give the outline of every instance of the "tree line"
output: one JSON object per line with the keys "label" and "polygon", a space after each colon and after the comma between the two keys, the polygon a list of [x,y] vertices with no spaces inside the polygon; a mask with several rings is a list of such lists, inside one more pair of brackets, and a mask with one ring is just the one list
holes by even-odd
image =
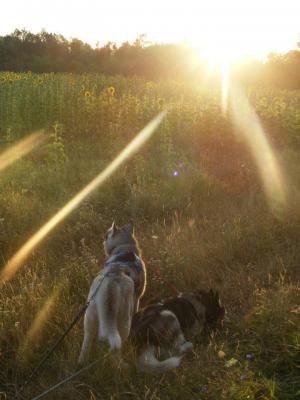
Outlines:
{"label": "tree line", "polygon": [[[44,30],[37,34],[32,33],[25,30],[15,30],[12,34],[0,36],[0,70],[5,71],[25,72],[30,71],[39,73],[44,72],[71,72],[75,73],[94,72],[109,74],[119,74],[127,76],[140,76],[149,79],[200,79],[207,76],[207,62],[197,56],[197,51],[184,44],[150,44],[145,41],[145,36],[141,35],[134,43],[125,42],[119,46],[112,42],[108,42],[103,46],[94,48],[78,39],[74,38],[70,40],[59,34],[49,33]],[[232,73],[244,84],[256,84],[266,86],[272,86],[289,89],[300,89],[300,50],[293,50],[283,54],[270,54],[265,62],[251,59],[244,60],[235,66]]]}

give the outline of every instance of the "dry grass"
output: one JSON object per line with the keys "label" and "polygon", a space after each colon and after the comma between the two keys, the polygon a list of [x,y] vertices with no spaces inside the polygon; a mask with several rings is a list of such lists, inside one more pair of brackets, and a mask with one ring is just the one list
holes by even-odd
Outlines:
{"label": "dry grass", "polygon": [[[152,377],[137,373],[134,367],[127,371],[119,371],[111,366],[106,350],[95,344],[92,359],[101,358],[102,362],[92,370],[83,374],[46,398],[53,399],[213,399],[287,400],[299,398],[300,337],[299,330],[300,316],[299,253],[300,215],[298,210],[299,188],[299,151],[288,130],[282,132],[284,143],[276,142],[279,158],[285,172],[288,197],[286,208],[275,214],[266,201],[255,166],[244,144],[235,141],[230,134],[230,125],[213,117],[217,110],[206,109],[193,125],[183,125],[195,117],[192,105],[183,101],[178,107],[179,116],[174,112],[151,143],[121,170],[95,195],[84,203],[37,248],[16,276],[2,287],[0,293],[0,399],[17,398],[17,388],[28,376],[37,363],[67,326],[84,302],[91,281],[103,264],[102,237],[113,218],[121,224],[133,219],[148,271],[148,286],[143,302],[172,293],[154,273],[158,269],[165,279],[181,290],[213,287],[219,289],[229,317],[222,331],[198,338],[194,354],[184,360],[181,368],[159,377]],[[4,264],[30,235],[101,169],[113,153],[118,151],[127,139],[127,130],[139,128],[129,122],[137,120],[128,94],[127,110],[119,110],[128,116],[122,127],[110,126],[107,119],[101,121],[111,127],[108,136],[89,139],[71,136],[73,125],[66,125],[73,115],[66,109],[65,128],[68,135],[61,141],[54,138],[50,145],[17,162],[1,176],[0,254]],[[71,332],[57,352],[48,360],[46,370],[24,389],[21,395],[28,400],[74,371],[83,335],[81,321]],[[138,80],[135,96],[141,104],[135,106],[149,115],[155,113],[150,100],[160,89],[159,85],[147,86],[147,100],[142,97],[144,84]],[[178,164],[182,165],[179,177],[173,177],[171,173]],[[133,82],[119,79],[126,92]],[[117,137],[120,142],[116,144],[114,131],[119,129],[125,131]],[[205,129],[211,133],[205,136],[199,121],[206,121]],[[230,367],[225,367],[230,358],[238,361]],[[223,359],[218,357],[219,349],[227,353]],[[113,107],[124,107],[124,100]],[[240,161],[246,162],[241,173]],[[227,173],[220,174],[220,164]]]}
{"label": "dry grass", "polygon": [[[298,249],[298,238],[292,236],[291,232],[279,232],[285,226],[266,214],[261,224],[256,223],[258,208],[250,209],[243,216],[248,223],[244,222],[239,210],[232,208],[222,220],[226,228],[225,234],[220,228],[221,216],[215,214],[209,217],[193,219],[176,215],[170,223],[165,225],[160,222],[149,224],[136,222],[136,228],[148,269],[149,281],[144,303],[155,297],[172,293],[153,272],[158,268],[166,279],[181,290],[214,287],[220,290],[228,312],[228,319],[223,330],[212,336],[200,338],[193,357],[184,360],[182,368],[159,378],[155,378],[137,374],[133,367],[129,372],[117,371],[110,366],[105,350],[96,346],[91,358],[103,357],[103,363],[93,370],[79,377],[48,397],[53,399],[78,398],[120,399],[133,398],[166,399],[170,398],[245,399],[295,399],[299,384],[298,374],[299,362],[299,310],[300,288],[297,282]],[[1,363],[2,367],[0,376],[4,386],[2,390],[12,399],[15,394],[15,386],[25,379],[44,353],[62,332],[84,302],[91,279],[97,272],[102,262],[102,254],[97,261],[88,243],[82,240],[76,254],[72,254],[72,246],[66,247],[65,253],[53,261],[45,254],[37,254],[12,281],[5,285],[1,292]],[[43,374],[37,378],[25,389],[24,394],[29,398],[65,377],[75,369],[82,338],[82,321],[71,332],[58,352],[51,357]],[[238,359],[238,363],[230,368],[225,368],[225,362],[232,358]],[[227,354],[224,360],[219,359],[217,353],[221,349]],[[39,317],[45,308],[47,312],[46,318]],[[253,358],[249,361],[245,358],[248,353]],[[42,325],[34,328],[37,319]],[[289,243],[289,248],[281,244],[285,241]],[[94,237],[100,247],[100,238]]]}

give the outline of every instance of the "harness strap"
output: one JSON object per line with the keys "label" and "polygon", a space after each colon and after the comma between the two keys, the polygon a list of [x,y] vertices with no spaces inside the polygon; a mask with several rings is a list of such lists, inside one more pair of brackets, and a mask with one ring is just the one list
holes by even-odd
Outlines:
{"label": "harness strap", "polygon": [[93,301],[95,297],[102,284],[103,281],[106,276],[110,275],[110,273],[108,272],[104,273],[100,278],[97,287],[96,285],[96,289],[94,291],[86,304],[87,305],[86,309],[87,308],[91,301],[92,299]]}

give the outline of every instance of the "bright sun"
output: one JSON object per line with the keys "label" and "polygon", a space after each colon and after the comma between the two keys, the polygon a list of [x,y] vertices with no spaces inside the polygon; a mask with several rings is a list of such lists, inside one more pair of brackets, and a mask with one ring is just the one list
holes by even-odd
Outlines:
{"label": "bright sun", "polygon": [[[228,0],[224,1],[216,0],[211,0],[206,2],[202,2],[192,16],[190,13],[190,23],[186,36],[188,42],[193,46],[198,48],[202,56],[209,60],[211,63],[220,64],[225,63],[229,64],[244,57],[265,58],[269,52],[282,48],[287,47],[291,40],[291,29],[294,17],[292,7],[281,0],[272,1],[268,0],[263,1],[259,0]],[[295,35],[293,40],[297,41],[297,35]],[[292,3],[288,0],[287,3]]]}
{"label": "bright sun", "polygon": [[[290,43],[291,33],[290,26],[294,26],[292,0],[263,0],[212,0],[194,3],[186,13],[186,17],[189,22],[186,26],[186,41],[193,47],[199,49],[199,57],[208,61],[208,77],[216,68],[221,74],[222,98],[222,109],[226,112],[231,67],[236,62],[244,58],[265,59],[270,52],[285,48]],[[186,6],[192,5],[191,1],[186,0]],[[298,35],[294,35],[295,41]]]}

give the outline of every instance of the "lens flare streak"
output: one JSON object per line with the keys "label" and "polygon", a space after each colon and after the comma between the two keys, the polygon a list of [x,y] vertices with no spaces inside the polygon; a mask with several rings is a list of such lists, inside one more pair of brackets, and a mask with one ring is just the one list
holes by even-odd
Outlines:
{"label": "lens flare streak", "polygon": [[50,313],[53,312],[53,308],[54,308],[57,302],[62,286],[60,285],[53,290],[51,294],[35,317],[25,337],[24,343],[22,347],[22,352],[27,353],[30,349],[30,347],[35,340],[36,343],[37,338],[41,333],[46,322],[49,318]]}
{"label": "lens flare streak", "polygon": [[222,102],[221,107],[222,105],[222,111],[223,115],[226,115],[227,111],[228,100],[229,82],[230,67],[230,63],[224,61],[221,66],[221,80],[222,98]]}
{"label": "lens flare streak", "polygon": [[261,175],[266,194],[270,205],[274,210],[280,208],[285,205],[286,198],[286,194],[284,189],[282,176],[275,156],[257,115],[247,98],[239,88],[231,85],[229,98],[230,108],[230,113],[237,129],[243,136],[250,148]]}
{"label": "lens flare streak", "polygon": [[165,117],[167,112],[161,112],[142,129],[136,136],[107,167],[65,205],[27,241],[7,263],[0,274],[0,281],[4,282],[10,279],[17,271],[33,249],[45,238],[50,231],[51,231],[85,199],[89,195],[113,174],[116,170],[123,163],[147,141],[157,128]]}
{"label": "lens flare streak", "polygon": [[23,156],[27,154],[42,143],[47,137],[42,131],[38,131],[31,134],[3,152],[0,156],[0,172],[8,167],[17,160]]}

